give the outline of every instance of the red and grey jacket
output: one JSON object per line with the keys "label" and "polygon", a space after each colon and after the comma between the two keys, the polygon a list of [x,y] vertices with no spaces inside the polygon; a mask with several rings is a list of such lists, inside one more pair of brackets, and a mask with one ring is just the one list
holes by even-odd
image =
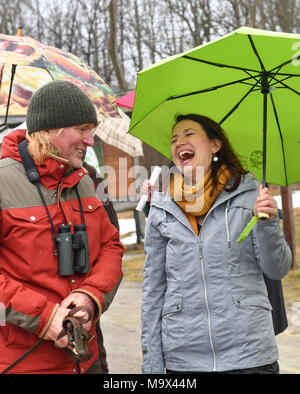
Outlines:
{"label": "red and grey jacket", "polygon": [[[77,185],[88,234],[90,258],[90,269],[87,275],[76,274],[64,277],[58,275],[58,257],[54,256],[51,226],[47,213],[35,186],[28,181],[18,150],[18,143],[25,139],[25,130],[16,130],[4,138],[2,149],[2,158],[0,162],[0,305],[5,307],[6,324],[0,327],[0,371],[4,369],[27,350],[45,334],[61,301],[75,290],[88,294],[97,303],[99,314],[106,308],[105,295],[111,291],[122,277],[121,263],[123,252],[123,247],[119,239],[119,233],[111,223],[102,203],[96,197],[94,184],[84,168],[76,170],[67,175],[68,162],[55,156],[49,157],[40,165],[36,165],[40,176],[40,186],[56,231],[61,224],[70,224],[73,232],[74,225],[81,224],[80,204],[73,186]],[[74,363],[70,356],[55,347],[53,341],[46,341],[37,350],[12,369],[12,373],[73,373]],[[96,337],[90,344],[93,351],[93,358],[80,366],[85,370],[99,358]],[[91,331],[95,333],[95,323]]]}

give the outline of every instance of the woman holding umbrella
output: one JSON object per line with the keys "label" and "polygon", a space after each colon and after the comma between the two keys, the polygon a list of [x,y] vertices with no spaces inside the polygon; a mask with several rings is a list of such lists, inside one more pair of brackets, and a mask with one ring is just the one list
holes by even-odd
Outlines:
{"label": "woman holding umbrella", "polygon": [[[178,173],[171,174],[169,190],[165,193],[154,193],[145,234],[145,260],[142,308],[142,329],[143,373],[179,372],[266,373],[278,373],[278,352],[273,327],[271,310],[263,275],[271,279],[279,280],[288,273],[291,262],[291,253],[280,228],[277,205],[267,188],[262,188],[255,179],[243,169],[221,127],[211,119],[204,116],[192,114],[178,116],[170,134],[172,158]],[[236,241],[251,218],[260,211],[270,215],[270,220],[259,221],[249,236],[240,245]],[[200,180],[198,174],[200,167],[203,172]]]}

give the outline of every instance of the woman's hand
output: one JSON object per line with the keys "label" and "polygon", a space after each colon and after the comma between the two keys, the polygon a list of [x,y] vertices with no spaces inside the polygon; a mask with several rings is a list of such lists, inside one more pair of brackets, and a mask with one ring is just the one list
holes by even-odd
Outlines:
{"label": "woman's hand", "polygon": [[152,201],[151,200],[152,195],[151,188],[151,184],[149,180],[150,179],[145,179],[143,182],[142,186],[141,187],[141,194],[145,194],[148,195],[148,202]]}
{"label": "woman's hand", "polygon": [[270,220],[278,215],[278,208],[276,200],[275,200],[271,194],[269,189],[266,187],[263,188],[262,183],[259,187],[259,193],[255,203],[254,209],[253,211],[256,216],[259,212],[268,214],[270,217]]}

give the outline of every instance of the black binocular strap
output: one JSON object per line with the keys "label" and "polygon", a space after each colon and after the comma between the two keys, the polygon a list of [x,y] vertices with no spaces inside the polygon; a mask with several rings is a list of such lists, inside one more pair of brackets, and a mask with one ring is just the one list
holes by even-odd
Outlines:
{"label": "black binocular strap", "polygon": [[56,244],[56,239],[57,235],[55,229],[51,216],[46,203],[39,184],[37,184],[35,185],[38,191],[42,201],[47,213],[51,225],[53,242],[54,250],[54,256],[57,256],[58,254]]}
{"label": "black binocular strap", "polygon": [[35,185],[37,189],[43,204],[46,210],[50,223],[52,231],[53,244],[54,248],[54,255],[57,256],[58,254],[56,246],[56,236],[57,236],[53,222],[49,211],[43,195],[39,185],[40,176],[37,170],[34,162],[28,151],[27,141],[23,140],[22,142],[18,144],[18,149],[28,178],[31,183]]}
{"label": "black binocular strap", "polygon": [[81,218],[81,224],[84,225],[85,225],[85,221],[84,216],[83,209],[79,193],[78,188],[77,184],[76,186],[75,184],[74,188],[78,199],[80,212]]}
{"label": "black binocular strap", "polygon": [[[58,253],[56,244],[56,240],[57,234],[49,211],[40,187],[39,180],[40,182],[40,176],[33,160],[28,151],[27,141],[23,140],[22,142],[18,144],[18,149],[28,178],[31,183],[35,185],[37,189],[43,204],[46,210],[51,225],[52,233],[54,248],[54,256],[58,256]],[[79,206],[81,218],[81,224],[85,225],[84,215],[81,200],[79,194],[77,185],[75,185],[74,188],[79,202]]]}

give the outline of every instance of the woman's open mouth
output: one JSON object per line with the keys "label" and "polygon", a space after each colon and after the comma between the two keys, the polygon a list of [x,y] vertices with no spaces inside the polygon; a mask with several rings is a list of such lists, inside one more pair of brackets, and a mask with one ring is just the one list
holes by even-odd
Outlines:
{"label": "woman's open mouth", "polygon": [[185,150],[178,153],[178,156],[182,164],[182,165],[186,165],[192,160],[195,155],[195,153],[189,150]]}

